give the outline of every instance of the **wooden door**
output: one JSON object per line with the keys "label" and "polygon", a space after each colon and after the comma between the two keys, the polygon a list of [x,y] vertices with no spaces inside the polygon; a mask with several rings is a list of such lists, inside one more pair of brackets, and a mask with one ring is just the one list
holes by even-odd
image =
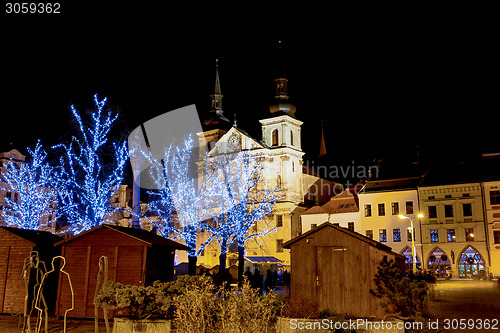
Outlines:
{"label": "wooden door", "polygon": [[343,313],[345,309],[345,296],[344,251],[342,248],[332,247],[316,247],[316,260],[317,264],[316,271],[316,298],[318,301],[318,311],[329,310],[338,313]]}

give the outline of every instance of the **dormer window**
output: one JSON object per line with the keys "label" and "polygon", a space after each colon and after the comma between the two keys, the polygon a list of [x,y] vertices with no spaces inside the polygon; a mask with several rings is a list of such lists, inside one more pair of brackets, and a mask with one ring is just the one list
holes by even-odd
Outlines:
{"label": "dormer window", "polygon": [[274,129],[272,132],[271,136],[272,138],[272,146],[277,146],[278,144],[278,129]]}

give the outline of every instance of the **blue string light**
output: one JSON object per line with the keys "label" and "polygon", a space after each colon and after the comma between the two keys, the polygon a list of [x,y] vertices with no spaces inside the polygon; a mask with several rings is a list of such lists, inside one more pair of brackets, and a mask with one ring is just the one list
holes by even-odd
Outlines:
{"label": "blue string light", "polygon": [[[125,167],[129,156],[127,146],[125,141],[118,143],[114,142],[107,145],[109,133],[118,114],[114,115],[110,112],[103,114],[107,99],[99,100],[96,93],[94,97],[95,110],[90,115],[91,120],[90,124],[85,124],[75,106],[71,106],[72,113],[78,125],[78,136],[74,136],[69,144],[61,144],[54,147],[61,149],[63,153],[59,161],[60,166],[57,172],[58,180],[58,208],[65,216],[69,224],[69,231],[75,234],[91,229],[107,221],[112,214],[120,208],[110,205],[110,199],[123,180]],[[103,155],[112,151],[113,161],[111,165],[105,165],[103,161]]]}
{"label": "blue string light", "polygon": [[[30,156],[28,161],[18,164],[11,159],[4,167],[2,174],[2,183],[0,183],[0,188],[5,191],[11,194],[4,197],[7,205],[3,207],[2,214],[6,225],[26,229],[36,230],[48,225],[55,221],[57,217],[57,213],[55,209],[56,195],[56,191],[53,186],[54,182],[54,177],[53,168],[46,161],[47,154],[43,149],[39,140],[34,150],[27,149]],[[12,193],[16,194],[12,200]]]}

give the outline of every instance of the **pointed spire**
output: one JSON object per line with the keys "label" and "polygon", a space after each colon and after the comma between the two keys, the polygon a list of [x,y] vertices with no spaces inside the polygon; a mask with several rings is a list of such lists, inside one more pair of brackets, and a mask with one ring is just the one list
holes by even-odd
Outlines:
{"label": "pointed spire", "polygon": [[286,78],[284,65],[283,54],[283,46],[282,41],[278,41],[278,48],[277,52],[278,64],[275,65],[278,70],[275,74],[276,78],[274,79],[275,85],[275,101],[271,104],[269,108],[271,113],[282,112],[294,117],[295,111],[295,106],[288,101],[289,98],[288,93],[288,79]]}
{"label": "pointed spire", "polygon": [[218,59],[216,59],[216,70],[215,87],[215,94],[221,94],[220,82],[218,66]]}
{"label": "pointed spire", "polygon": [[219,75],[218,64],[218,59],[216,59],[216,68],[215,81],[214,92],[211,96],[210,94],[211,100],[211,112],[215,112],[218,115],[222,116],[223,112],[222,107],[222,98],[223,96],[221,92],[221,88]]}
{"label": "pointed spire", "polygon": [[321,157],[326,155],[327,154],[325,142],[324,138],[323,121],[322,119],[321,122],[321,136],[320,147],[318,157]]}

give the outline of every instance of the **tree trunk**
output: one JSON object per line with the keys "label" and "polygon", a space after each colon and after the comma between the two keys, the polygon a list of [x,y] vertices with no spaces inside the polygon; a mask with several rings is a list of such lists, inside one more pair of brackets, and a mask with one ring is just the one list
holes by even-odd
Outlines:
{"label": "tree trunk", "polygon": [[221,253],[219,257],[219,272],[222,274],[226,268],[226,264],[227,248],[227,243],[224,239],[222,242],[221,249]]}
{"label": "tree trunk", "polygon": [[195,256],[188,256],[188,274],[191,275],[196,275],[197,257]]}
{"label": "tree trunk", "polygon": [[242,244],[238,243],[238,285],[241,289],[241,287],[243,283],[244,263],[244,255],[245,257],[244,250],[244,243]]}

